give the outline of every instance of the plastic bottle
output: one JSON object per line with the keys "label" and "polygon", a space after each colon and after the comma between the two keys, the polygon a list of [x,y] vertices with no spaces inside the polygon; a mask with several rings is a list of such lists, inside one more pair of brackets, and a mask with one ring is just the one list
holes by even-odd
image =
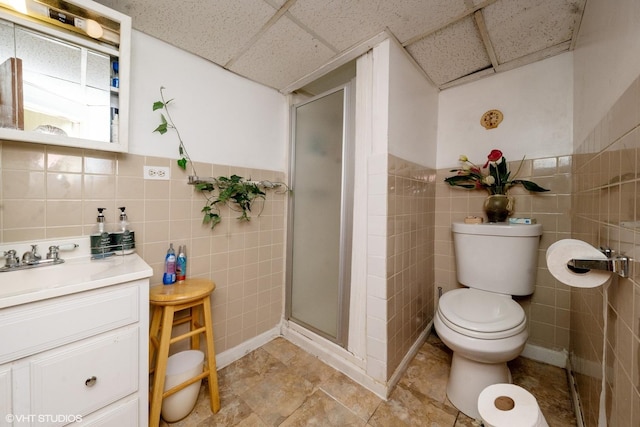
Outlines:
{"label": "plastic bottle", "polygon": [[176,278],[178,282],[186,280],[187,264],[186,249],[186,245],[179,247],[176,265]]}
{"label": "plastic bottle", "polygon": [[110,236],[105,227],[105,218],[103,212],[107,208],[97,208],[98,214],[96,221],[96,224],[93,231],[90,236],[90,243],[92,258],[103,258],[112,254],[111,240]]}
{"label": "plastic bottle", "polygon": [[116,144],[119,140],[119,116],[118,112],[115,112],[113,116],[112,122],[111,125],[111,142]]}
{"label": "plastic bottle", "polygon": [[163,280],[163,284],[168,285],[172,284],[176,282],[176,257],[172,242],[170,246],[167,252],[165,259]]}
{"label": "plastic bottle", "polygon": [[125,255],[130,254],[135,252],[135,236],[134,232],[130,230],[128,219],[125,211],[126,207],[119,207],[120,211],[120,218],[117,229],[114,233],[111,234],[111,243],[115,250]]}

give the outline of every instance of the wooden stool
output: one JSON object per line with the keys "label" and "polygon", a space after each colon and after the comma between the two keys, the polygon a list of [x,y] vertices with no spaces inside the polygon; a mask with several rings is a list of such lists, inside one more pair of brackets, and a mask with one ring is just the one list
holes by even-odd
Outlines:
{"label": "wooden stool", "polygon": [[[150,373],[154,373],[150,402],[149,427],[159,426],[162,403],[163,399],[206,377],[208,378],[211,410],[215,413],[220,410],[220,403],[216,367],[210,300],[210,295],[215,288],[215,284],[211,280],[194,278],[171,285],[159,285],[150,287],[149,296],[152,314],[149,337],[149,361]],[[170,344],[189,338],[191,339],[191,349],[200,350],[200,344],[199,337],[203,332],[206,340],[206,360],[203,373],[163,392]],[[190,322],[190,331],[171,339],[172,328],[177,325]],[[174,318],[175,313],[190,308],[190,315],[178,319]],[[204,324],[201,324],[200,315],[202,311]]]}

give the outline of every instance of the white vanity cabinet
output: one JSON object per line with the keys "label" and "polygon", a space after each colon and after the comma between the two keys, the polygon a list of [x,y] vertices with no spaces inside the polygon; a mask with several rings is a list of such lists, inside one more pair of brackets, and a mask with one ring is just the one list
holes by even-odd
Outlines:
{"label": "white vanity cabinet", "polygon": [[[140,274],[127,274],[124,282],[118,282],[119,278],[84,283],[85,289],[66,294],[62,290],[64,286],[57,288],[58,296],[0,308],[0,417],[0,426],[59,426],[81,421],[78,425],[89,426],[146,426],[148,418],[148,296],[150,268],[134,254],[140,262],[134,264],[147,267]],[[133,280],[127,280],[137,276],[147,276]],[[114,260],[120,267],[122,260]],[[1,276],[1,281],[10,276]]]}

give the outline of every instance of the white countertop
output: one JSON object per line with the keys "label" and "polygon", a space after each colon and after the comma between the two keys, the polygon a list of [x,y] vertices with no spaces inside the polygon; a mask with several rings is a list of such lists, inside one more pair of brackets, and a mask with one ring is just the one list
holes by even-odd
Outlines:
{"label": "white countertop", "polygon": [[[111,256],[103,259],[92,260],[88,254],[84,239],[89,240],[86,236],[73,240],[78,242],[80,246],[71,257],[71,252],[60,252],[60,257],[66,261],[60,264],[6,272],[0,272],[0,309],[13,306],[104,287],[150,277],[153,273],[151,268],[136,254]],[[15,248],[21,256],[24,245],[18,244],[0,245],[0,251],[4,251],[8,247]],[[47,242],[40,244],[39,249],[44,258]]]}

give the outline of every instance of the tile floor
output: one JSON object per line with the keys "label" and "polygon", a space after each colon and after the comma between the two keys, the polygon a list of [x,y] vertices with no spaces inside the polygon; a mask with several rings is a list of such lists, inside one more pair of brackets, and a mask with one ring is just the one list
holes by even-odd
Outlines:
{"label": "tile floor", "polygon": [[[212,415],[208,401],[208,387],[202,387],[196,406],[189,416],[178,422],[170,424],[160,421],[162,427],[211,426],[369,426],[375,427],[406,426],[454,427],[481,426],[477,422],[456,410],[446,397],[446,385],[452,352],[432,332],[386,402],[345,376],[284,339],[277,338],[218,372],[221,401],[221,411]],[[519,358],[510,363],[514,382],[535,395],[550,427],[577,426],[565,370],[523,358]]]}

